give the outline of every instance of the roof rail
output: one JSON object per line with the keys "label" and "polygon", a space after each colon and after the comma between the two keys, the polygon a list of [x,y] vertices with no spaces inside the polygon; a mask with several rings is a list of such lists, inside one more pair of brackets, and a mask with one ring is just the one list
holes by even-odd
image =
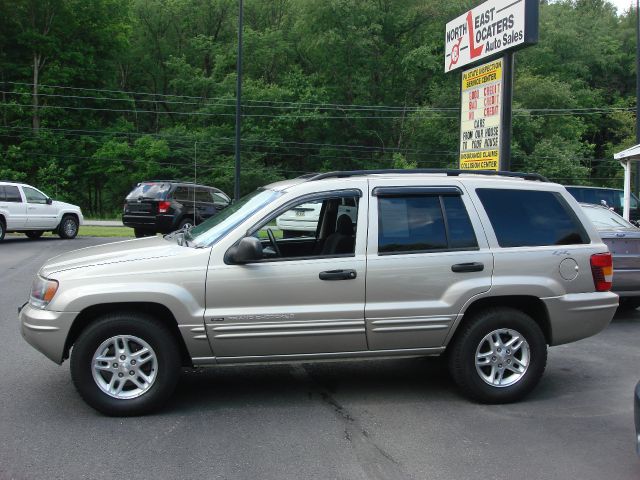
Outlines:
{"label": "roof rail", "polygon": [[149,180],[145,180],[138,183],[152,183],[150,182],[159,183],[173,183],[192,184],[196,184],[194,183],[195,182],[172,179],[153,179]]}
{"label": "roof rail", "polygon": [[422,169],[383,169],[365,170],[337,171],[322,173],[309,177],[307,181],[315,181],[328,178],[342,178],[375,174],[408,174],[425,173],[429,174],[434,173],[446,174],[448,176],[458,176],[462,174],[471,174],[493,176],[499,176],[515,178],[521,178],[527,180],[545,182],[549,182],[548,178],[536,173],[527,173],[503,171],[483,170],[440,169]]}

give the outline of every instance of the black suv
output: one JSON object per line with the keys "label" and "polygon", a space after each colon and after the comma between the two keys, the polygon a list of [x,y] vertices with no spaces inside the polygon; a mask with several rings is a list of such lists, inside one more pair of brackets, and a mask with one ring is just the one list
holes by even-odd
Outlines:
{"label": "black suv", "polygon": [[212,216],[230,204],[230,198],[223,192],[217,188],[172,180],[153,180],[138,183],[125,199],[122,220],[124,225],[134,229],[136,238],[157,233],[167,233],[197,224]]}

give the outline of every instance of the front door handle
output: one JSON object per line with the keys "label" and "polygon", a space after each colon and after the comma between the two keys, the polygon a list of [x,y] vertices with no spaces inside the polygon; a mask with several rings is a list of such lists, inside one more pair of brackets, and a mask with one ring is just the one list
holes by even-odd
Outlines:
{"label": "front door handle", "polygon": [[451,267],[452,272],[460,273],[461,272],[476,272],[483,271],[484,267],[484,264],[480,262],[472,262],[468,263],[453,264]]}
{"label": "front door handle", "polygon": [[319,275],[320,280],[346,280],[355,279],[357,276],[357,272],[354,270],[348,269],[350,270],[333,270],[320,272]]}

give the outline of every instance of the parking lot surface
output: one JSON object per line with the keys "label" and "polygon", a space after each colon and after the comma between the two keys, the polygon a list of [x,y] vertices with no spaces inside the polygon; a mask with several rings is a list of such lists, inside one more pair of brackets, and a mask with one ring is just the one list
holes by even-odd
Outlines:
{"label": "parking lot surface", "polygon": [[536,390],[524,402],[508,405],[479,405],[462,398],[455,389],[441,360],[424,358],[248,366],[228,366],[185,372],[170,403],[158,414],[136,418],[106,418],[88,407],[73,390],[67,362],[58,367],[23,341],[18,330],[17,307],[26,301],[33,276],[47,258],[66,251],[119,239],[81,238],[69,241],[52,238],[31,241],[22,236],[8,236],[0,246],[0,444],[0,479],[90,479],[113,478],[142,479],[414,479],[640,479],[640,460],[635,454],[632,404],[633,389],[640,376],[640,311],[621,312],[603,333],[579,342],[550,349],[547,370]]}

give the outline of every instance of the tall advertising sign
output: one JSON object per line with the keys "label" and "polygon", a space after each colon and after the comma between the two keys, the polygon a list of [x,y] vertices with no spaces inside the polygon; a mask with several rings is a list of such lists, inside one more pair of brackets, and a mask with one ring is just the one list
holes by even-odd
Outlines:
{"label": "tall advertising sign", "polygon": [[486,64],[463,71],[462,75],[461,98],[460,168],[462,169],[477,170],[498,170],[500,154],[500,120],[502,112],[503,72],[503,59],[498,59]]}
{"label": "tall advertising sign", "polygon": [[449,72],[467,65],[485,61],[501,52],[527,46],[536,43],[538,38],[538,0],[489,0],[451,21],[446,24],[445,39],[445,72]]}
{"label": "tall advertising sign", "polygon": [[467,68],[462,74],[460,145],[460,168],[472,170],[510,170],[511,120],[513,77],[513,55],[515,50],[537,43],[538,37],[538,0],[489,0],[447,23],[445,33],[445,72],[455,71],[463,67]]}

